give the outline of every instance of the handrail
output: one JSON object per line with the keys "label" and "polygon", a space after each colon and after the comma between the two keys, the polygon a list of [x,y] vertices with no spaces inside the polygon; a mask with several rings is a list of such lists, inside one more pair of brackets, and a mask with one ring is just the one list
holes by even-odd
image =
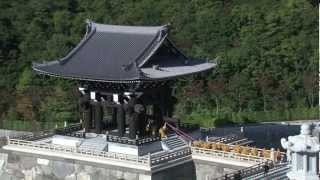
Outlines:
{"label": "handrail", "polygon": [[199,129],[201,127],[197,124],[184,122],[182,122],[179,120],[175,118],[165,117],[164,118],[165,121],[170,123],[174,125],[178,128],[188,132],[189,131],[191,131]]}
{"label": "handrail", "polygon": [[245,168],[238,171],[233,172],[229,173],[226,174],[220,177],[213,179],[216,180],[235,180],[242,179],[246,177],[248,177],[254,174],[256,174],[262,172],[267,172],[274,167],[274,165],[273,161],[268,160],[268,161],[263,162],[252,166],[250,167]]}
{"label": "handrail", "polygon": [[288,162],[285,163],[275,164],[272,166],[271,166],[270,170],[267,171],[269,172],[264,171],[262,175],[262,172],[257,172],[253,174],[252,174],[249,176],[246,177],[249,179],[257,179],[263,177],[265,178],[269,176],[269,177],[275,174],[282,174],[287,172],[290,167],[289,165],[288,167]]}
{"label": "handrail", "polygon": [[119,143],[123,144],[140,145],[148,143],[150,143],[160,140],[160,137],[156,136],[157,137],[149,137],[136,139],[132,139],[124,137],[115,136],[113,135],[107,134],[106,137],[106,141]]}
{"label": "handrail", "polygon": [[163,155],[155,156],[151,156],[151,164],[154,165],[159,164],[163,162],[166,162],[171,160],[176,159],[183,157],[185,157],[189,155],[191,155],[191,149],[189,147],[186,147],[179,149],[175,151],[167,153]]}
{"label": "handrail", "polygon": [[194,141],[195,139],[186,133],[185,133],[172,125],[170,123],[166,122],[167,125],[179,135],[184,137],[190,141]]}

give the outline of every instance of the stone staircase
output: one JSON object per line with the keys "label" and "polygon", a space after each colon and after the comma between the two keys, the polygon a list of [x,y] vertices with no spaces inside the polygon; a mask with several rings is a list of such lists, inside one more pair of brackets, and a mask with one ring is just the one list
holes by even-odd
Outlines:
{"label": "stone staircase", "polygon": [[242,139],[238,139],[240,140],[233,141],[227,144],[230,145],[238,145],[242,146],[249,145],[254,143],[254,141],[248,139],[248,138],[244,138]]}
{"label": "stone staircase", "polygon": [[241,146],[253,144],[255,142],[243,136],[243,134],[230,134],[225,136],[219,137],[208,137],[208,139],[207,139],[209,142],[222,143],[230,145],[241,145]]}
{"label": "stone staircase", "polygon": [[162,141],[168,148],[168,149],[172,150],[173,149],[187,145],[185,141],[179,137],[175,135],[173,136],[171,136],[165,139],[162,139]]}
{"label": "stone staircase", "polygon": [[277,164],[274,168],[270,169],[268,173],[265,174],[264,172],[258,173],[249,177],[244,178],[244,180],[289,180],[286,174],[289,170],[290,168],[287,163],[282,163],[284,164]]}

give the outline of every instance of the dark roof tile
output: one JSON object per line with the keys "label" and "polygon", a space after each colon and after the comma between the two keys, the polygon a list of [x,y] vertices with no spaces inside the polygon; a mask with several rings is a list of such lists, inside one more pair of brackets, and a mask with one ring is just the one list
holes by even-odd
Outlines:
{"label": "dark roof tile", "polygon": [[[168,30],[167,26],[146,27],[138,26],[128,26],[106,25],[89,22],[88,25],[88,32],[83,40],[65,57],[60,60],[47,63],[33,65],[34,70],[42,74],[64,77],[66,78],[81,79],[96,81],[123,81],[151,79],[171,78],[176,75],[180,75],[201,72],[212,68],[214,66],[210,63],[194,66],[195,67],[190,66],[182,68],[183,72],[172,72],[167,74],[167,75],[145,69],[143,71],[143,66],[153,55],[167,37]],[[170,69],[174,71],[179,71],[179,67]],[[176,59],[174,58],[169,61],[179,61],[182,59]],[[154,75],[147,75],[154,72]]]}

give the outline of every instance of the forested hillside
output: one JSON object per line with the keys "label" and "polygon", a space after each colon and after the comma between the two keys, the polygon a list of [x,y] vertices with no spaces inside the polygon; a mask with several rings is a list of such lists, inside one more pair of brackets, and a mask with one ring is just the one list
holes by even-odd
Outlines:
{"label": "forested hillside", "polygon": [[318,117],[318,67],[319,58],[318,41],[318,2],[313,0],[162,0],[17,0],[0,0],[0,7],[0,120],[63,121],[71,121],[77,119],[76,82],[62,80],[36,75],[31,70],[32,62],[48,61],[63,57],[78,43],[85,33],[85,20],[90,19],[96,22],[102,23],[128,25],[156,25],[171,24],[171,38],[184,52],[190,56],[215,60],[219,63],[218,67],[205,77],[197,77],[179,82],[177,88],[178,103],[176,107],[176,115],[186,121],[199,122],[203,125],[209,126],[227,121],[242,122],[273,120],[305,119]]}

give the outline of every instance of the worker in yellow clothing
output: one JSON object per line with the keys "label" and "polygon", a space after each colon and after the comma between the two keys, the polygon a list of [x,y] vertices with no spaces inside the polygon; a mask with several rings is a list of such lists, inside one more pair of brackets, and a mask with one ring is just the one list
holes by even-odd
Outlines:
{"label": "worker in yellow clothing", "polygon": [[164,126],[159,129],[159,134],[161,138],[166,138],[167,136],[167,129],[166,124],[165,122]]}

